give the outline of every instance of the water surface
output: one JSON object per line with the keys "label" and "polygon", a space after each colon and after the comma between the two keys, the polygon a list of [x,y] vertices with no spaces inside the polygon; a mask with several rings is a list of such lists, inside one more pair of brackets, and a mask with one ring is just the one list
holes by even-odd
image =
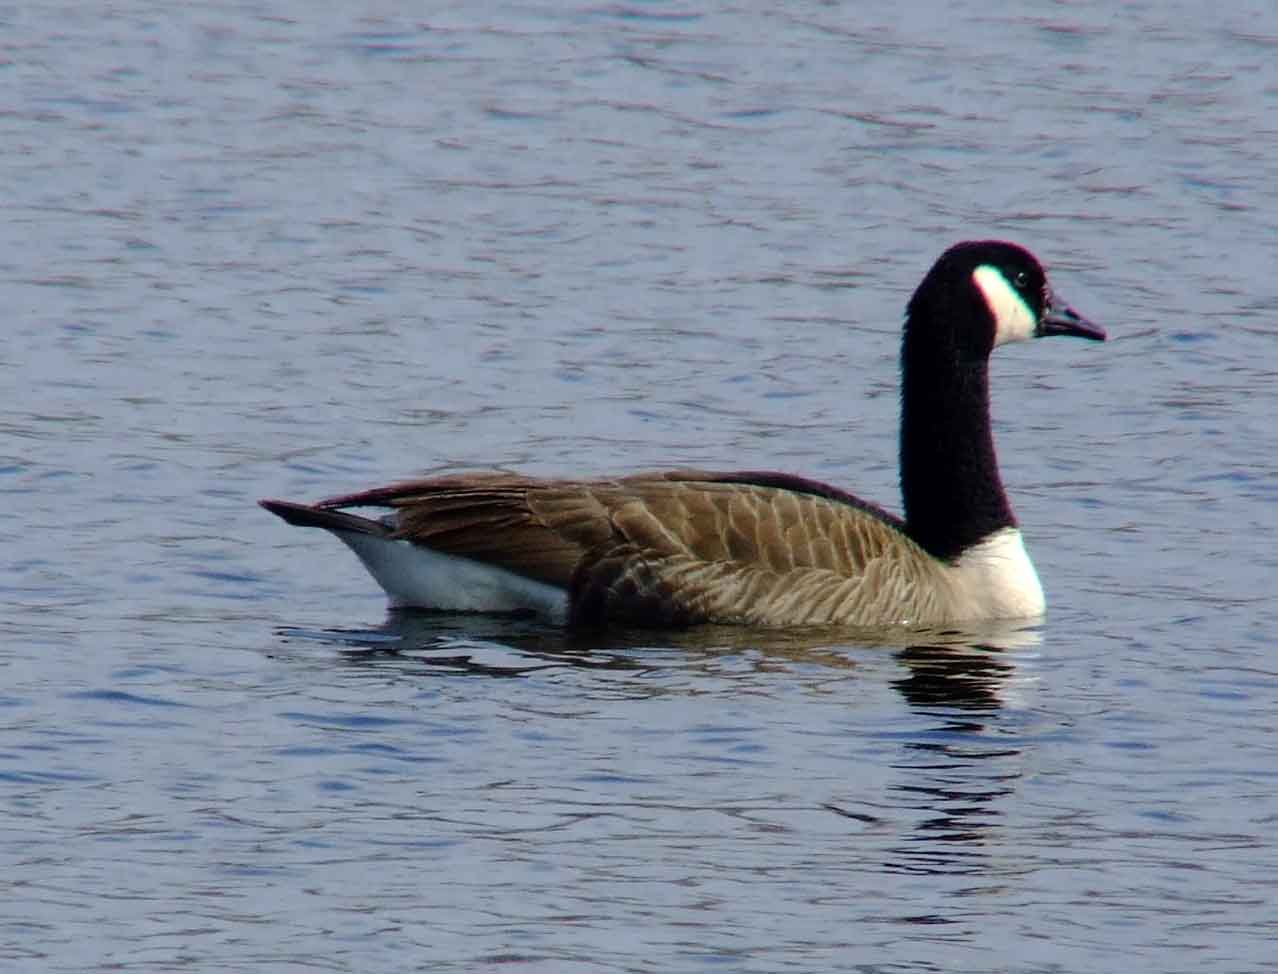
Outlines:
{"label": "water surface", "polygon": [[[1278,234],[1278,16],[1269,5],[950,4],[786,5],[778,11],[662,3],[333,7],[40,4],[1,12],[6,103],[0,113],[0,287],[7,313],[0,367],[0,957],[18,969],[166,971],[1262,971],[1273,953],[1278,669],[1271,656],[1278,468],[1274,415]],[[283,525],[253,505],[258,496],[317,497],[423,472],[494,466],[588,475],[669,465],[784,469],[840,484],[896,508],[896,351],[904,300],[949,243],[985,235],[1016,239],[1044,257],[1063,296],[1111,330],[1110,344],[1051,342],[998,351],[994,411],[1004,474],[1051,604],[1042,625],[950,633],[560,633],[514,622],[387,615],[380,592],[339,544]]]}

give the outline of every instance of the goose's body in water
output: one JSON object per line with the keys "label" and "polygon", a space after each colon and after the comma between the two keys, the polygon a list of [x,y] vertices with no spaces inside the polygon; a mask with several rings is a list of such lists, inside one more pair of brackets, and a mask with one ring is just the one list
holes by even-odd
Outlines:
{"label": "goose's body in water", "polygon": [[[829,485],[782,473],[675,470],[605,479],[543,479],[503,473],[456,475],[411,481],[309,504],[267,500],[260,504],[293,525],[326,528],[353,549],[395,605],[451,611],[533,613],[568,624],[623,623],[658,627],[715,622],[766,626],[931,624],[1040,616],[1045,608],[1044,595],[999,476],[989,417],[988,357],[1000,344],[1056,334],[1103,340],[1105,333],[1056,298],[1037,259],[1016,244],[981,240],[952,246],[934,265],[909,301],[902,345],[901,477],[904,518]],[[383,508],[377,520],[351,514],[351,508]]]}

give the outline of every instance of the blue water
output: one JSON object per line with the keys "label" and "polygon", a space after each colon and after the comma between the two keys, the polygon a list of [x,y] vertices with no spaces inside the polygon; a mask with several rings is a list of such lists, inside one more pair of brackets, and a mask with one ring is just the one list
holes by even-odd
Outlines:
{"label": "blue water", "polygon": [[[1278,450],[1272,395],[1278,373],[1278,12],[1270,5],[963,4],[694,6],[671,3],[334,7],[38,3],[0,10],[0,295],[5,303],[0,391],[0,961],[16,970],[688,972],[1266,971],[1278,931],[1274,908],[1278,669],[1274,659]],[[522,622],[394,616],[354,558],[327,536],[289,529],[253,504],[261,496],[316,498],[420,473],[494,466],[589,475],[672,465],[784,469],[836,483],[896,509],[896,353],[904,300],[949,243],[985,235],[1019,240],[1045,259],[1058,292],[1112,333],[1106,346],[1060,341],[999,350],[994,367],[996,433],[1006,480],[1051,605],[1042,626],[906,636],[737,632],[564,634]]]}

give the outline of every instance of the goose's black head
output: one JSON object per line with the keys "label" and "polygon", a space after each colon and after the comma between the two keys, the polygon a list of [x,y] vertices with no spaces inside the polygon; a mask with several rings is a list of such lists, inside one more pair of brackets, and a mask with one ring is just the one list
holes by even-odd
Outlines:
{"label": "goose's black head", "polygon": [[1105,340],[1105,330],[1087,320],[1054,295],[1040,262],[1028,250],[1003,241],[975,241],[956,244],[940,257],[919,286],[908,305],[905,339],[906,349],[927,347],[960,363],[976,364],[985,361],[994,347],[1009,342],[1053,335],[1073,335],[1094,340]]}

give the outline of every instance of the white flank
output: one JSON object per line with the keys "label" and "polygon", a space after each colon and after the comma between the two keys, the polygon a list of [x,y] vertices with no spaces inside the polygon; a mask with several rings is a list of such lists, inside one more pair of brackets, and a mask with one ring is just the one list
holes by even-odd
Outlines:
{"label": "white flank", "polygon": [[402,540],[395,540],[363,533],[333,530],[333,534],[354,551],[366,568],[385,591],[394,606],[456,611],[497,613],[523,611],[533,611],[554,623],[563,623],[567,616],[568,596],[564,589],[523,577],[507,570],[464,557],[448,555]]}
{"label": "white flank", "polygon": [[1021,534],[1016,528],[1005,528],[994,533],[962,554],[954,567],[963,604],[973,608],[972,617],[991,619],[1025,618],[1042,615],[1045,610],[1045,599],[1038,576],[1025,548]]}
{"label": "white flank", "polygon": [[1028,340],[1033,337],[1037,326],[1036,320],[1023,298],[1011,285],[1001,271],[989,265],[980,265],[973,273],[973,281],[982,293],[995,321],[995,347],[1009,342]]}

